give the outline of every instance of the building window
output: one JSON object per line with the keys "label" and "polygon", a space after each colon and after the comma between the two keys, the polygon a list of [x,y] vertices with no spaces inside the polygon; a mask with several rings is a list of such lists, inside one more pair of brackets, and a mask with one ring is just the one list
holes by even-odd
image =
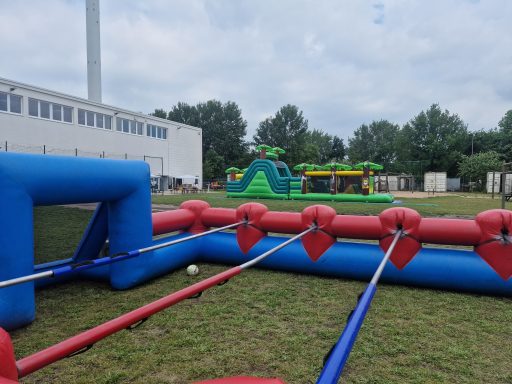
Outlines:
{"label": "building window", "polygon": [[112,128],[111,123],[112,125],[112,117],[104,114],[94,112],[81,109],[78,109],[78,124],[81,125],[86,126],[106,129],[111,130]]}
{"label": "building window", "polygon": [[167,128],[162,127],[150,124],[147,124],[146,131],[146,135],[152,137],[162,139],[167,139]]}
{"label": "building window", "polygon": [[8,94],[0,92],[0,111],[8,111]]}
{"label": "building window", "polygon": [[107,129],[111,130],[112,128],[112,117],[108,115],[104,115],[104,128]]}
{"label": "building window", "polygon": [[29,115],[34,117],[38,117],[39,116],[38,109],[38,100],[32,99],[29,98]]}
{"label": "building window", "polygon": [[72,115],[73,107],[65,106],[60,104],[29,98],[29,116],[42,118],[45,119],[51,119],[55,121],[59,121],[63,122],[72,123],[73,122]]}
{"label": "building window", "polygon": [[81,125],[85,125],[85,110],[79,109],[78,110],[78,124]]}
{"label": "building window", "polygon": [[136,135],[143,135],[143,123],[135,120],[131,120],[123,118],[117,117],[116,124],[116,130],[120,132],[129,133]]}
{"label": "building window", "polygon": [[72,117],[73,111],[73,107],[63,106],[63,119],[65,122],[72,123],[73,121]]}
{"label": "building window", "polygon": [[40,113],[39,117],[46,119],[49,119],[50,117],[50,103],[45,101],[39,101],[39,105]]}
{"label": "building window", "polygon": [[86,111],[86,125],[89,126],[93,127],[95,126],[94,122],[95,118],[94,120],[95,115],[94,112],[88,111]]}
{"label": "building window", "polygon": [[62,105],[54,104],[53,103],[52,112],[52,118],[53,120],[62,121]]}
{"label": "building window", "polygon": [[22,106],[22,97],[18,95],[11,94],[0,92],[0,111],[9,112],[17,114],[21,114]]}

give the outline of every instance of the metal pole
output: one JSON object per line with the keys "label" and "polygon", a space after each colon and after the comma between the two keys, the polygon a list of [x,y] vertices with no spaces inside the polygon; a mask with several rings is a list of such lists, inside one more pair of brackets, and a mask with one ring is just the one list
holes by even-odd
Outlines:
{"label": "metal pole", "polygon": [[9,142],[5,141],[5,152],[9,151],[8,150],[8,143]]}
{"label": "metal pole", "polygon": [[2,281],[0,281],[0,289],[11,286],[40,279],[59,276],[70,273],[105,265],[135,257],[145,253],[184,242],[235,227],[246,223],[246,221],[243,221],[221,227],[208,231],[167,242],[152,246],[101,258],[89,260],[61,267],[56,269],[38,273]]}
{"label": "metal pole", "polygon": [[46,154],[46,145],[43,145],[43,154]]}
{"label": "metal pole", "polygon": [[340,376],[347,361],[365,317],[376,291],[376,286],[385,266],[391,255],[399,239],[403,232],[400,228],[395,235],[393,241],[373,276],[369,284],[361,296],[357,304],[349,318],[342,334],[333,348],[327,360],[317,381],[317,384],[336,384]]}
{"label": "metal pole", "polygon": [[241,270],[242,269],[246,269],[256,264],[267,257],[288,245],[294,241],[301,238],[302,237],[308,233],[316,229],[316,226],[313,226],[275,247],[259,256],[245,263],[240,265]]}
{"label": "metal pole", "polygon": [[506,163],[503,163],[502,169],[501,180],[501,194],[502,192],[501,207],[503,209],[505,209],[505,205],[506,185],[506,176],[505,172],[506,168]]}
{"label": "metal pole", "polygon": [[495,185],[495,171],[493,171],[492,180],[492,199],[494,199]]}
{"label": "metal pole", "polygon": [[86,0],[86,30],[87,52],[87,67],[88,89],[88,98],[89,100],[101,103],[102,99],[101,80],[101,58],[100,35],[100,21],[99,0]]}
{"label": "metal pole", "polygon": [[93,344],[115,333],[125,329],[132,329],[141,324],[151,316],[188,298],[198,297],[204,291],[214,286],[221,285],[233,277],[241,273],[246,269],[281,249],[287,245],[317,228],[313,226],[308,229],[250,261],[241,265],[233,267],[225,271],[203,280],[118,317],[72,337],[59,343],[21,359],[16,362],[19,378],[23,377],[63,358],[72,356],[80,351],[85,351],[91,348]]}

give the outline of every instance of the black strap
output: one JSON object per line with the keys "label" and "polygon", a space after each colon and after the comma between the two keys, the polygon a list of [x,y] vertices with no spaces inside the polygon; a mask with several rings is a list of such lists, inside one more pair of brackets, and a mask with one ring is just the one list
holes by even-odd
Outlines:
{"label": "black strap", "polygon": [[229,283],[229,279],[225,279],[227,280],[222,281],[216,285],[220,286],[225,285],[228,281]]}
{"label": "black strap", "polygon": [[70,355],[65,356],[65,358],[70,358],[86,352],[92,348],[94,344],[90,344],[76,351],[69,354]]}
{"label": "black strap", "polygon": [[85,260],[71,265],[71,270],[76,269],[83,266],[94,264],[94,261],[92,260]]}
{"label": "black strap", "polygon": [[121,252],[114,254],[109,257],[112,259],[123,256],[127,256],[130,254],[127,252]]}
{"label": "black strap", "polygon": [[142,319],[136,323],[130,325],[125,329],[131,331],[140,326],[144,323],[150,318],[148,317]]}
{"label": "black strap", "polygon": [[196,294],[187,298],[188,299],[194,299],[198,298],[202,296],[203,291],[201,291]]}

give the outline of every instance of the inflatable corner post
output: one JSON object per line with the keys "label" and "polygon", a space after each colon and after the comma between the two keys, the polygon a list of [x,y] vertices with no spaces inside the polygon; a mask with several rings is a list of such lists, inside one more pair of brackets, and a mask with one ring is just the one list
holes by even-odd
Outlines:
{"label": "inflatable corner post", "polygon": [[[98,202],[102,202],[85,235],[96,237],[96,244],[103,244],[108,236],[111,253],[121,252],[146,246],[152,242],[152,234],[149,168],[147,164],[139,161],[96,159],[8,153],[0,153],[0,227],[3,233],[0,239],[0,281],[34,273],[33,206]],[[0,326],[10,330],[32,322],[35,315],[34,282],[29,282],[0,290]],[[110,276],[112,287],[119,289],[128,288],[141,282],[144,261],[140,259],[131,259],[110,266]],[[85,236],[79,246],[92,244]],[[100,251],[100,247],[95,250],[97,256]],[[75,256],[81,252],[78,248]]]}

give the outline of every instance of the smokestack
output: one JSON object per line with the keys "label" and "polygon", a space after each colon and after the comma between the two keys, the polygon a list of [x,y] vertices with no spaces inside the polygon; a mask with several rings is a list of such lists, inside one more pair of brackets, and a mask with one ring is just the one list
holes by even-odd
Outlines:
{"label": "smokestack", "polygon": [[101,81],[101,59],[100,36],[99,0],[86,0],[86,25],[87,47],[87,66],[88,88],[88,99],[97,102],[102,102]]}

